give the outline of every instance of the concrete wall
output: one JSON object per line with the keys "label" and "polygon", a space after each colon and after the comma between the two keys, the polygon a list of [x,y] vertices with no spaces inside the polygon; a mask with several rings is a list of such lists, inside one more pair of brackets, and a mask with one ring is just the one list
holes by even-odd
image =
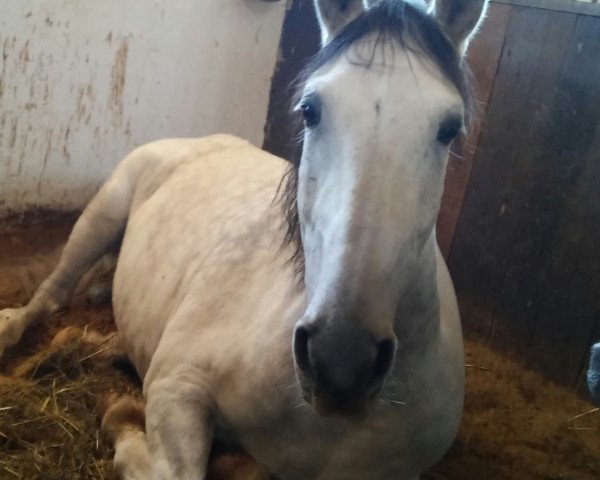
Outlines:
{"label": "concrete wall", "polygon": [[0,190],[0,214],[37,206],[67,209],[82,207],[121,158],[134,147],[155,139],[173,136],[198,136],[218,132],[234,133],[261,145],[270,89],[286,1],[271,3],[255,0],[102,0],[0,0]]}

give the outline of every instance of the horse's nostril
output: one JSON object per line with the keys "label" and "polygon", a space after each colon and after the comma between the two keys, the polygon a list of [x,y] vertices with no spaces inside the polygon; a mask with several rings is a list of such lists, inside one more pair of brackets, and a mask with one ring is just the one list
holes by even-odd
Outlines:
{"label": "horse's nostril", "polygon": [[302,326],[298,326],[295,331],[294,335],[293,344],[295,361],[298,367],[304,375],[312,377],[312,370],[309,355],[308,343],[310,335],[306,327]]}
{"label": "horse's nostril", "polygon": [[371,380],[371,385],[380,383],[391,369],[394,357],[396,347],[395,340],[387,339],[379,342],[377,354],[374,365]]}

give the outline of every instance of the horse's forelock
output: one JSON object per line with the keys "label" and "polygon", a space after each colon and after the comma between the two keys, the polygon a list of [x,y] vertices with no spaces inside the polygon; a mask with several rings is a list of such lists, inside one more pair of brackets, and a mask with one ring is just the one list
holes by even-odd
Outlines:
{"label": "horse's forelock", "polygon": [[[399,0],[380,0],[347,25],[318,52],[308,63],[296,79],[293,105],[297,104],[302,95],[306,83],[317,70],[333,61],[358,42],[373,34],[375,39],[372,46],[374,50],[379,46],[395,42],[404,48],[423,54],[427,57],[438,67],[440,71],[458,90],[464,102],[467,122],[471,117],[473,108],[473,94],[470,70],[462,58],[456,47],[443,32],[435,19],[422,8],[417,5]],[[372,57],[365,60],[365,67],[371,66]]]}

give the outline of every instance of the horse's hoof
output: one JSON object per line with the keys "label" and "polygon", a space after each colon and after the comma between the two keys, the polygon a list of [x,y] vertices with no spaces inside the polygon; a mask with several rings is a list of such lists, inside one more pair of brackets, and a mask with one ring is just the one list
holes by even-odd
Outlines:
{"label": "horse's hoof", "polygon": [[0,359],[6,349],[18,343],[21,338],[26,326],[25,317],[25,308],[20,308],[16,309],[5,309],[0,311]]}

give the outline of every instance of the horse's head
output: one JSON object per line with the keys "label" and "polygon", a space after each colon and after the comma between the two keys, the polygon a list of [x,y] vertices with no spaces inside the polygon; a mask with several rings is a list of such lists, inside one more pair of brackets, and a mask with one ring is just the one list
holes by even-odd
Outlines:
{"label": "horse's head", "polygon": [[375,398],[392,366],[409,306],[407,298],[421,280],[421,271],[428,268],[432,280],[435,275],[435,224],[442,194],[449,144],[462,131],[468,106],[468,84],[462,55],[485,10],[485,0],[440,0],[430,9],[399,1],[315,0],[324,45],[305,73],[298,104],[305,122],[303,152],[294,174],[295,203],[303,253],[307,308],[304,316],[297,324],[294,337],[294,353],[299,380],[307,397],[319,413],[364,414],[371,400]]}

